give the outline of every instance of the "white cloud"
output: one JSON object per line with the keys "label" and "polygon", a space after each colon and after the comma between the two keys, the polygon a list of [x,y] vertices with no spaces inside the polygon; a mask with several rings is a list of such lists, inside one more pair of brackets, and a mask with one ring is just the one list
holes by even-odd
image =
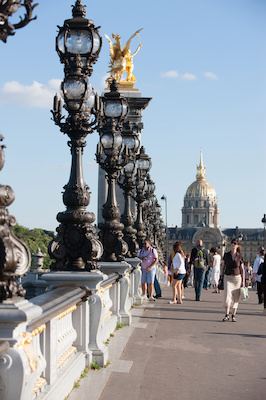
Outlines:
{"label": "white cloud", "polygon": [[161,77],[166,78],[178,78],[180,76],[178,72],[174,70],[170,70],[170,71],[163,73],[160,74]]}
{"label": "white cloud", "polygon": [[0,106],[3,106],[7,104],[14,103],[24,107],[45,108],[51,108],[53,103],[53,98],[55,93],[59,91],[61,80],[57,79],[51,79],[47,84],[43,84],[35,81],[30,85],[24,85],[16,81],[6,82],[4,86],[0,90]]}
{"label": "white cloud", "polygon": [[181,78],[185,80],[190,80],[188,81],[196,80],[197,78],[197,76],[193,74],[189,73],[186,73],[182,75]]}
{"label": "white cloud", "polygon": [[205,72],[204,75],[206,78],[213,80],[217,80],[218,78],[219,77],[215,74],[211,72]]}

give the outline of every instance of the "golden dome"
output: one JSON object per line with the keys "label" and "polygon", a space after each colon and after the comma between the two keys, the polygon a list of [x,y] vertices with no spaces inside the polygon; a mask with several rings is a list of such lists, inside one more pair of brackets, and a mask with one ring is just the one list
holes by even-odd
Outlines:
{"label": "golden dome", "polygon": [[196,198],[201,198],[206,197],[211,199],[215,199],[216,197],[216,193],[214,189],[211,184],[206,181],[199,181],[197,180],[190,185],[187,190],[186,193],[185,197]]}
{"label": "golden dome", "polygon": [[198,167],[197,165],[197,171],[198,171],[196,176],[197,180],[190,185],[187,190],[186,193],[185,197],[192,198],[203,198],[216,199],[216,193],[214,189],[211,184],[206,181],[205,168],[203,164],[202,155],[202,151],[200,154],[200,163]]}

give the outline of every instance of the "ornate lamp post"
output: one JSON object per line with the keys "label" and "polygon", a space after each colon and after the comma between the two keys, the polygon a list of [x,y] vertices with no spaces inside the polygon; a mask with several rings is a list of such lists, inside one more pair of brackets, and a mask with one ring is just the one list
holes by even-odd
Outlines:
{"label": "ornate lamp post", "polygon": [[143,208],[142,212],[143,214],[143,218],[145,222],[145,229],[146,237],[153,238],[154,222],[155,202],[156,198],[154,194],[155,189],[155,185],[153,181],[151,179],[149,173],[148,173],[146,177],[145,201],[143,204]]}
{"label": "ornate lamp post", "polygon": [[132,213],[131,206],[131,201],[134,188],[135,190],[136,160],[136,154],[139,149],[140,142],[137,135],[132,134],[129,136],[122,135],[123,139],[124,146],[127,146],[129,155],[129,160],[128,162],[121,171],[118,181],[118,185],[122,188],[124,195],[125,202],[124,211],[121,218],[121,221],[124,225],[123,233],[124,235],[124,239],[128,245],[128,250],[127,257],[136,257],[139,247],[136,238],[137,229],[133,228],[134,220]]}
{"label": "ornate lamp post", "polygon": [[51,268],[59,270],[90,270],[98,268],[96,261],[102,255],[102,245],[94,236],[95,229],[91,225],[95,219],[94,214],[85,210],[90,201],[89,187],[84,183],[82,163],[83,148],[86,146],[85,137],[94,130],[99,112],[99,104],[98,97],[94,93],[91,85],[88,81],[88,76],[92,75],[92,66],[97,60],[101,47],[102,40],[92,21],[85,18],[85,8],[80,0],[77,0],[72,10],[73,18],[65,21],[64,26],[59,28],[59,33],[56,39],[56,50],[64,66],[65,78],[61,85],[61,94],[65,103],[64,107],[68,113],[68,117],[62,117],[62,103],[56,95],[54,99],[53,120],[59,126],[61,131],[69,136],[70,140],[68,144],[71,150],[72,162],[69,181],[64,187],[63,201],[67,209],[63,212],[58,213],[57,219],[60,224],[57,229],[58,235],[50,244],[48,250],[51,257],[56,260]]}
{"label": "ornate lamp post", "polygon": [[[27,246],[12,233],[12,226],[16,225],[16,220],[14,216],[10,216],[7,207],[13,203],[15,197],[14,192],[10,186],[4,185],[0,185],[0,302],[9,298],[16,296],[24,296],[26,292],[19,281],[19,278],[23,277],[29,269],[31,257],[30,256],[30,252]],[[0,148],[0,170],[2,170],[4,163],[4,144]],[[0,135],[0,142],[4,139],[2,135]]]}
{"label": "ornate lamp post", "polygon": [[119,92],[117,83],[114,79],[110,87],[110,92],[106,93],[101,99],[102,103],[102,114],[98,129],[100,136],[100,142],[97,146],[96,160],[99,164],[107,173],[108,191],[106,203],[103,205],[102,214],[105,221],[99,224],[100,234],[100,238],[104,248],[103,261],[123,261],[129,248],[124,240],[122,232],[124,225],[117,220],[120,218],[120,212],[116,198],[116,189],[115,184],[117,180],[120,170],[124,167],[128,160],[128,150],[127,146],[123,147],[123,139],[121,133],[122,126],[128,112],[128,107],[127,102]]}
{"label": "ornate lamp post", "polygon": [[136,158],[137,160],[137,165],[136,188],[136,193],[134,199],[137,203],[137,218],[134,225],[134,228],[137,229],[137,239],[139,246],[142,246],[143,241],[146,236],[145,230],[145,226],[143,222],[143,205],[146,199],[146,192],[147,184],[145,180],[147,174],[151,167],[151,160],[145,152],[144,146],[142,146],[139,153]]}
{"label": "ornate lamp post", "polygon": [[168,235],[168,231],[167,214],[167,198],[164,194],[161,198],[161,200],[165,201],[165,226],[166,242],[166,262],[168,259],[168,249],[169,245],[168,238],[169,240]]}
{"label": "ornate lamp post", "polygon": [[[19,0],[0,0],[0,40],[6,43],[7,37],[15,34],[14,30],[21,28],[27,25],[31,21],[36,19],[37,17],[32,18],[33,9],[39,4],[32,4],[33,0],[24,0],[23,3]],[[19,10],[18,9],[23,6],[26,10],[26,13],[23,18],[24,19],[20,18],[20,22],[12,25],[7,19]]]}

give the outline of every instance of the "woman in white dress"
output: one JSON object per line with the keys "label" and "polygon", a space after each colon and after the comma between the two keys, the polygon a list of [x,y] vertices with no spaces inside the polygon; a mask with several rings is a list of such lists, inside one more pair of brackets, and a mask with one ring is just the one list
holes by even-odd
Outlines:
{"label": "woman in white dress", "polygon": [[216,248],[211,248],[211,250],[210,251],[213,257],[212,260],[212,284],[214,285],[214,289],[215,289],[213,293],[220,293],[220,291],[218,288],[218,284],[220,276],[220,269],[221,261],[221,257],[218,253]]}

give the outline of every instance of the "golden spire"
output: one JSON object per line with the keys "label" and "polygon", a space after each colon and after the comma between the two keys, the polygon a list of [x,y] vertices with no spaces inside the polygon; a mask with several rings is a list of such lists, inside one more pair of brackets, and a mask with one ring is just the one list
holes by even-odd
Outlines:
{"label": "golden spire", "polygon": [[201,181],[206,179],[205,169],[205,165],[204,167],[203,162],[202,151],[200,151],[200,163],[198,167],[197,165],[197,172],[198,170],[196,177],[198,181]]}

